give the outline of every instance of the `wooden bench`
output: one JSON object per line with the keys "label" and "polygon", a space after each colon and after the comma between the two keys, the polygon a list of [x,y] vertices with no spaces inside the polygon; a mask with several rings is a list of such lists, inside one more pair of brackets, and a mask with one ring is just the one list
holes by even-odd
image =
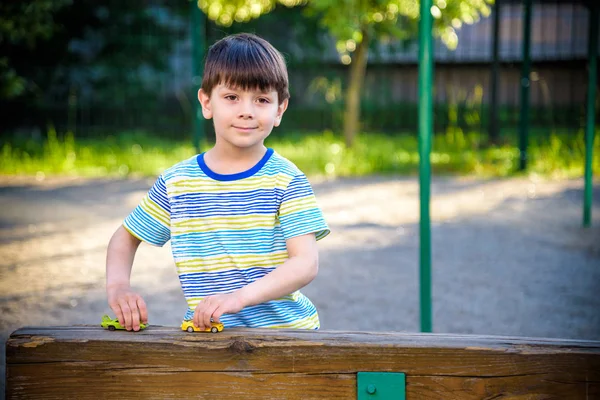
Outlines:
{"label": "wooden bench", "polygon": [[217,334],[183,332],[174,327],[151,326],[143,332],[108,331],[92,326],[66,327],[35,327],[19,329],[11,335],[6,345],[7,381],[7,399],[95,399],[158,398],[181,399],[190,398],[213,399],[317,399],[405,398],[401,396],[385,396],[386,388],[379,383],[357,389],[357,373],[362,371],[405,373],[406,399],[600,399],[600,342],[550,339],[464,335],[246,329],[229,329]]}

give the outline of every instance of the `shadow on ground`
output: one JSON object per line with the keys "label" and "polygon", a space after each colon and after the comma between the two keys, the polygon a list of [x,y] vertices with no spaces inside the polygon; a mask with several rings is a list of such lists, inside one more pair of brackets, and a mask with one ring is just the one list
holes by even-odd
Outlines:
{"label": "shadow on ground", "polygon": [[[600,297],[596,295],[600,287],[600,184],[594,187],[593,228],[581,228],[583,194],[582,181],[534,182],[523,179],[484,181],[445,178],[434,179],[432,187],[432,283],[434,332],[570,338],[600,340]],[[104,292],[104,258],[108,238],[152,184],[153,180],[89,181],[63,185],[15,185],[0,188],[0,284],[1,335],[3,347],[10,332],[24,325],[98,324],[103,313],[109,312]],[[419,331],[419,223],[418,181],[414,178],[375,178],[320,182],[313,186],[333,233],[320,243],[321,265],[319,275],[304,291],[318,307],[323,329],[373,331]],[[132,280],[149,305],[151,325],[178,325],[186,307],[168,249],[142,246],[136,259]],[[5,361],[3,352],[0,376],[4,377]]]}

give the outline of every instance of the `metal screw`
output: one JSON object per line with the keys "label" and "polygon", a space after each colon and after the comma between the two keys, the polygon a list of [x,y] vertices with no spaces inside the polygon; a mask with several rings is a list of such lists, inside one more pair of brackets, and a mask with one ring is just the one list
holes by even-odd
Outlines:
{"label": "metal screw", "polygon": [[374,394],[376,392],[376,388],[374,384],[369,384],[366,389],[369,394]]}

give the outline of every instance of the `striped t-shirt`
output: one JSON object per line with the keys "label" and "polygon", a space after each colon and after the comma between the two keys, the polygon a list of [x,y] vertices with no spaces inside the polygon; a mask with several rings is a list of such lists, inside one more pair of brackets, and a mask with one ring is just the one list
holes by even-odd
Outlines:
{"label": "striped t-shirt", "polygon": [[[140,240],[160,247],[170,239],[174,259],[188,307],[184,319],[191,319],[197,304],[206,296],[233,292],[266,275],[287,259],[286,239],[314,232],[318,241],[330,233],[306,176],[291,162],[269,148],[263,158],[252,168],[244,172],[228,175],[217,174],[208,168],[202,154],[176,164],[161,175],[141,202],[124,221],[124,227]],[[225,326],[319,329],[319,320],[316,308],[307,297],[297,291],[282,298],[246,308],[236,314],[224,314],[220,319]]]}

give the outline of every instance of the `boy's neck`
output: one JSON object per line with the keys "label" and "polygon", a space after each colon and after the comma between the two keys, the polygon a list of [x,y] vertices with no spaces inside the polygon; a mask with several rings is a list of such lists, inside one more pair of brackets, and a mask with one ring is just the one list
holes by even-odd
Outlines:
{"label": "boy's neck", "polygon": [[216,173],[225,175],[243,172],[255,166],[262,158],[268,149],[263,145],[245,149],[240,149],[224,148],[216,144],[213,148],[207,151],[204,155],[204,161],[210,170]]}

